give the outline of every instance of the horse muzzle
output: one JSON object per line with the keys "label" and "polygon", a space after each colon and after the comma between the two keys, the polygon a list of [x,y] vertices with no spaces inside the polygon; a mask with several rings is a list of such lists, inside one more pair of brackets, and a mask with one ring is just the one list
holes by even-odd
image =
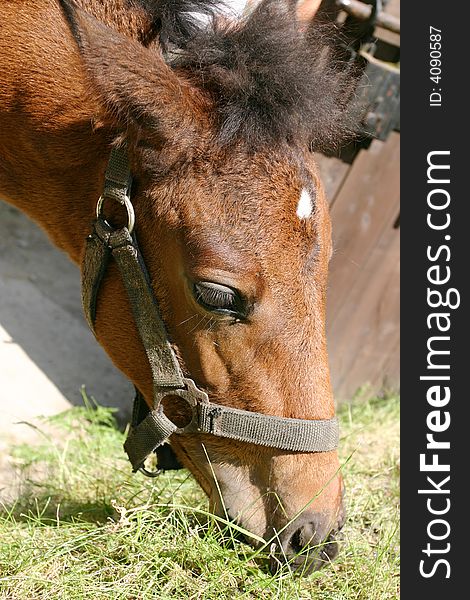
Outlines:
{"label": "horse muzzle", "polygon": [[345,514],[343,506],[341,506],[340,516],[336,524],[332,527],[330,518],[322,513],[304,512],[284,529],[277,537],[277,541],[271,546],[270,569],[272,573],[276,573],[286,565],[291,571],[303,576],[306,576],[328,564],[336,557],[339,551],[339,543],[341,539],[340,531],[345,521]]}

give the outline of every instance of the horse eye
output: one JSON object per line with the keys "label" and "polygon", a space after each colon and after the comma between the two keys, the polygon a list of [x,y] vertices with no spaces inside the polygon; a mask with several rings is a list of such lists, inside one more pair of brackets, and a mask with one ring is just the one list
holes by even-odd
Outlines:
{"label": "horse eye", "polygon": [[245,316],[246,309],[245,304],[239,292],[226,286],[210,282],[199,282],[194,284],[193,291],[196,301],[204,308],[210,311],[222,313],[229,313],[238,316]]}

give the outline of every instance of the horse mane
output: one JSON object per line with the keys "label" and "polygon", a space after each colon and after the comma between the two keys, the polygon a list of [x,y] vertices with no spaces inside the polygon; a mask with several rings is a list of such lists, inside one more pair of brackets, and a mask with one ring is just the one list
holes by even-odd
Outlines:
{"label": "horse mane", "polygon": [[[330,150],[337,147],[355,133],[355,122],[353,97],[359,73],[357,67],[348,68],[337,43],[338,35],[334,26],[314,21],[304,32],[287,1],[263,0],[251,14],[237,21],[231,21],[216,16],[220,1],[172,0],[163,2],[168,20],[162,20],[163,43],[172,45],[167,58],[170,65],[190,78],[192,84],[210,96],[214,107],[219,142],[226,144],[243,138],[254,149],[261,145],[307,141],[313,150]],[[210,18],[204,22],[192,16],[201,9]]]}
{"label": "horse mane", "polygon": [[201,27],[201,17],[209,21],[213,21],[225,6],[225,2],[221,0],[125,0],[130,7],[141,7],[152,19],[152,30],[158,32],[159,45],[165,53],[170,48],[183,48],[194,37]]}
{"label": "horse mane", "polygon": [[[243,139],[251,148],[288,142],[291,146],[305,141],[313,151],[333,151],[356,133],[356,120],[353,100],[360,70],[357,64],[345,59],[336,26],[315,18],[306,29],[301,26],[295,16],[293,0],[262,0],[250,14],[237,19],[226,18],[228,1],[216,0],[109,0],[105,3],[94,0],[75,0],[105,22],[112,18],[120,30],[133,26],[135,38],[150,48],[158,44],[168,64],[186,78],[210,99],[217,132],[217,141],[224,145]],[[132,24],[129,13],[137,23]]]}

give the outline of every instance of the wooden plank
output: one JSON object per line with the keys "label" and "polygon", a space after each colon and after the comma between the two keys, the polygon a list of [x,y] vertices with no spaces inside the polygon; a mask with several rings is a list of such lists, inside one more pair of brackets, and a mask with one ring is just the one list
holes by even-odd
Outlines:
{"label": "wooden plank", "polygon": [[332,261],[327,310],[327,330],[333,386],[338,399],[348,398],[360,387],[369,381],[372,391],[379,389],[385,377],[398,387],[399,362],[396,356],[399,333],[398,325],[399,301],[399,230],[394,228],[399,209],[399,134],[394,134],[385,142],[374,141],[369,150],[361,152],[349,173],[332,208],[333,230],[337,251]]}
{"label": "wooden plank", "polygon": [[397,47],[400,47],[400,35],[396,33],[392,32],[378,26],[375,31],[375,35],[381,40],[390,44]]}
{"label": "wooden plank", "polygon": [[334,203],[335,198],[340,188],[344,181],[351,166],[338,158],[334,157],[327,157],[319,153],[315,153],[315,159],[325,190],[326,196],[330,206]]}
{"label": "wooden plank", "polygon": [[369,384],[368,393],[378,392],[386,379],[388,385],[397,388],[399,384],[397,371],[398,359],[396,355],[399,341],[399,231],[391,228],[386,231],[377,245],[372,251],[351,290],[349,296],[332,328],[328,332],[329,347],[331,354],[330,362],[335,392],[339,400],[349,398],[363,385]]}
{"label": "wooden plank", "polygon": [[335,252],[330,265],[330,272],[327,315],[329,324],[332,325],[360,272],[362,266],[378,242],[385,228],[392,227],[398,215],[399,209],[399,134],[393,132],[385,143],[374,139],[369,149],[360,152],[348,174],[334,203],[331,212],[333,227],[333,236]]}
{"label": "wooden plank", "polygon": [[384,11],[391,15],[395,17],[400,18],[400,0],[389,0],[385,3],[384,10]]}
{"label": "wooden plank", "polygon": [[[325,183],[334,195],[329,195],[333,225],[335,253],[331,263],[327,313],[327,332],[333,385],[338,400],[350,398],[359,388],[368,383],[368,393],[379,391],[384,386],[399,389],[399,231],[393,228],[399,213],[399,134],[393,133],[385,143],[374,140],[368,150],[361,151],[350,169],[339,173],[339,182],[329,181],[336,175],[332,164],[330,176],[326,163]],[[376,33],[380,38],[399,47],[399,35],[378,28]],[[385,7],[385,12],[400,18],[400,0],[390,0]]]}
{"label": "wooden plank", "polygon": [[[375,35],[379,38],[389,43],[398,47],[400,46],[400,35],[382,28],[378,27],[375,32]],[[400,19],[400,0],[389,0],[384,7],[384,12]]]}
{"label": "wooden plank", "polygon": [[383,366],[383,367],[380,379],[373,382],[374,389],[382,389],[385,391],[399,392],[400,388],[400,340],[398,336],[395,346],[390,349],[389,355]]}

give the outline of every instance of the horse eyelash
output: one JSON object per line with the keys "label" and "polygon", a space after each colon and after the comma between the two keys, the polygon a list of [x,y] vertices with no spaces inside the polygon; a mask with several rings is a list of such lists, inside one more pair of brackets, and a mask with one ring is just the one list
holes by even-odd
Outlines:
{"label": "horse eyelash", "polygon": [[220,308],[235,307],[236,301],[235,295],[233,293],[225,292],[213,288],[209,288],[197,286],[195,287],[197,301],[200,300],[205,304],[209,306],[220,307]]}

